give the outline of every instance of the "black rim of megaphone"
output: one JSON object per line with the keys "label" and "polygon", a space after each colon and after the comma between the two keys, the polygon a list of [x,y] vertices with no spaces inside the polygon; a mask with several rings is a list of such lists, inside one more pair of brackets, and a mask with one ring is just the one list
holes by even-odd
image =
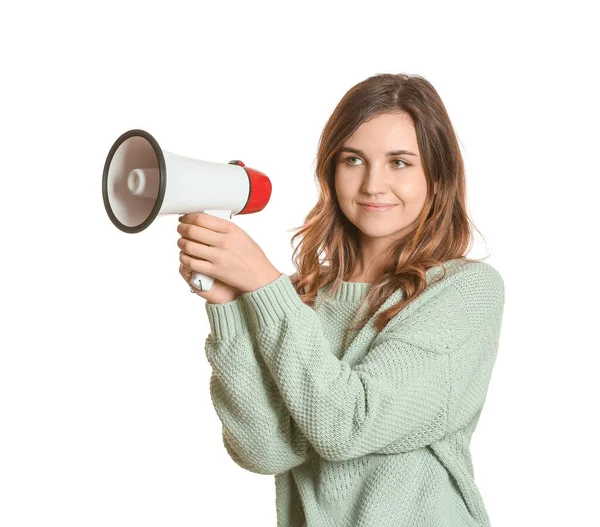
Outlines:
{"label": "black rim of megaphone", "polygon": [[[152,223],[159,213],[162,206],[166,189],[166,165],[163,153],[158,143],[152,135],[145,131],[140,129],[133,129],[122,134],[114,143],[110,150],[105,163],[102,182],[102,190],[104,205],[107,213],[113,224],[123,232],[132,233],[137,233],[144,230]],[[133,227],[125,225],[118,220],[114,214],[110,205],[107,188],[108,180],[108,173],[113,156],[121,144],[129,138],[135,136],[140,136],[146,139],[150,143],[154,150],[158,161],[160,173],[159,189],[155,204],[149,216],[139,225]]]}

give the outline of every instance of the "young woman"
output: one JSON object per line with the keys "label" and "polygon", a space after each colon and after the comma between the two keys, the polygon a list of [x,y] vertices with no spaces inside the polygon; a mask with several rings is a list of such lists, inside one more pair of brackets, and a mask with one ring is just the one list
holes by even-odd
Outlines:
{"label": "young woman", "polygon": [[[467,211],[463,160],[450,120],[436,89],[420,75],[382,74],[368,78],[347,92],[327,122],[319,143],[317,173],[320,195],[297,236],[304,236],[294,258],[298,271],[292,276],[277,271],[255,242],[234,223],[202,213],[186,215],[179,226],[180,272],[188,284],[193,270],[216,277],[213,289],[202,293],[211,329],[205,344],[206,357],[213,369],[210,385],[211,400],[221,421],[224,447],[236,464],[255,473],[275,475],[277,527],[487,526],[491,524],[475,480],[469,445],[483,407],[497,351],[504,304],[504,282],[490,264],[466,258],[472,235]],[[384,208],[369,208],[367,202]]]}

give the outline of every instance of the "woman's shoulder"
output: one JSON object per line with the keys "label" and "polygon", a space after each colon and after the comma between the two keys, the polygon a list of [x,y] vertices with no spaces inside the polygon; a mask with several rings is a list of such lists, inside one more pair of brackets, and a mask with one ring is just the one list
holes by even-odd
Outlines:
{"label": "woman's shoulder", "polygon": [[404,334],[408,331],[436,341],[444,351],[452,347],[451,342],[458,342],[484,319],[489,319],[502,311],[504,300],[504,287],[501,275],[493,266],[485,262],[458,259],[444,262],[445,274],[440,270],[428,270],[431,279],[424,291],[407,305],[388,325],[386,329],[391,337]]}
{"label": "woman's shoulder", "polygon": [[428,269],[426,273],[426,288],[414,301],[418,299],[422,302],[442,301],[447,296],[452,303],[457,295],[485,296],[490,295],[504,297],[504,281],[498,270],[490,264],[482,261],[458,258],[446,261],[441,264]]}
{"label": "woman's shoulder", "polygon": [[446,306],[453,305],[458,305],[467,312],[479,310],[483,308],[494,308],[504,303],[504,281],[499,271],[494,266],[484,261],[462,259],[450,260],[444,264],[446,270],[445,274],[437,273],[438,279],[433,278],[429,281],[422,300]]}
{"label": "woman's shoulder", "polygon": [[486,262],[460,259],[447,262],[451,265],[446,266],[446,275],[440,281],[441,287],[452,286],[458,289],[464,295],[504,297],[504,281],[500,272],[493,266]]}
{"label": "woman's shoulder", "polygon": [[[477,260],[471,260],[463,258],[456,258],[458,259],[449,260],[440,265],[431,268],[426,272],[431,274],[431,278],[430,282],[434,282],[436,277],[440,276],[440,280],[449,283],[476,281],[493,282],[503,282],[502,276],[498,270],[489,263]],[[445,268],[445,274],[442,278],[442,267]]]}

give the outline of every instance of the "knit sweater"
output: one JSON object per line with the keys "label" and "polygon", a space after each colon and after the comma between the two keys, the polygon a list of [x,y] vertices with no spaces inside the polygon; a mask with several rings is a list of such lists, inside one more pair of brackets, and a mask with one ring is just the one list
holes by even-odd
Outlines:
{"label": "knit sweater", "polygon": [[[222,441],[229,456],[239,466],[254,473],[274,475],[277,527],[413,527],[490,526],[490,521],[475,479],[469,447],[471,437],[480,417],[497,352],[504,304],[504,281],[490,264],[456,259],[445,262],[446,275],[439,265],[426,271],[427,287],[379,332],[373,328],[374,316],[358,333],[345,330],[372,284],[342,281],[332,297],[327,296],[332,284],[319,290],[313,308],[303,303],[285,272],[270,283],[224,304],[205,303],[211,331],[205,342],[205,354],[211,366],[210,397],[222,425]],[[377,313],[398,302],[404,295],[400,288],[387,299]]]}

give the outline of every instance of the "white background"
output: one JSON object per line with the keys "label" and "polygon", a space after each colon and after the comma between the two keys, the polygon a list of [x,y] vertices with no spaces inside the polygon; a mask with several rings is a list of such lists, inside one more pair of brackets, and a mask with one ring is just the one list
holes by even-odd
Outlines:
{"label": "white background", "polygon": [[0,105],[2,277],[2,318],[0,372],[0,526],[134,526],[275,525],[275,478],[246,472],[229,458],[221,442],[221,424],[209,400],[210,367],[202,349],[209,330],[203,299],[191,293],[179,273],[177,216],[161,216],[144,232],[132,236],[115,229],[104,210],[100,179],[108,150],[119,135],[132,128],[146,129],[169,152],[219,163],[238,158],[269,175],[274,187],[270,204],[259,214],[234,217],[234,221],[256,240],[279,271],[293,274],[291,235],[316,201],[315,164],[318,136],[338,101],[351,86],[376,73],[418,73],[434,84],[449,111],[465,156],[471,217],[481,234],[471,256],[483,257],[503,275],[506,288],[505,314],[498,356],[483,414],[471,442],[475,476],[494,527],[589,525],[598,520],[598,363],[598,142],[599,102],[597,17],[592,15],[592,2],[361,2],[286,3],[282,2],[55,2],[5,5],[0,18],[1,90]]}

